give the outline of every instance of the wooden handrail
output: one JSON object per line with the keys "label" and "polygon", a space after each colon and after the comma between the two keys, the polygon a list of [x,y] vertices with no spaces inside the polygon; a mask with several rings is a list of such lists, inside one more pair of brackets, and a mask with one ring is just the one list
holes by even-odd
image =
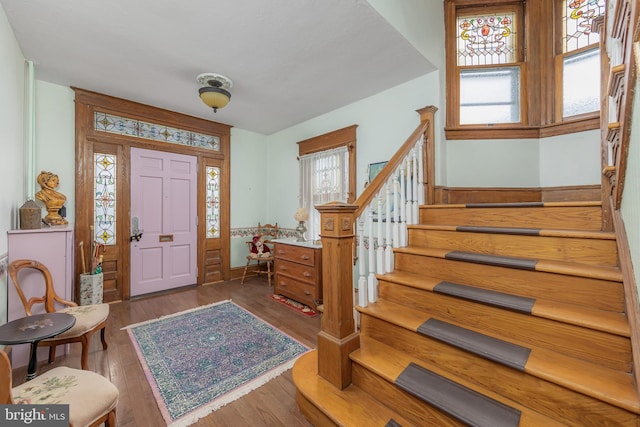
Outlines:
{"label": "wooden handrail", "polygon": [[[434,132],[433,119],[438,107],[432,106],[428,106],[418,111],[420,118],[420,123],[400,148],[393,156],[380,172],[357,199],[354,203],[357,207],[354,218],[358,218],[372,201],[404,159],[415,145],[419,138],[427,134],[428,143],[433,144]],[[434,187],[433,180],[428,177],[434,176],[432,155],[428,153],[429,149],[425,149],[426,157],[431,160],[423,162],[424,171],[427,182],[425,186],[425,192],[429,193],[428,187]],[[424,198],[432,202],[431,197]]]}

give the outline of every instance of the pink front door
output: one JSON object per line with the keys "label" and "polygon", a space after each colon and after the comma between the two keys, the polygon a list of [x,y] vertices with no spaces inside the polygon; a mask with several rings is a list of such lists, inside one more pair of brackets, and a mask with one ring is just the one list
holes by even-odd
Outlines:
{"label": "pink front door", "polygon": [[197,158],[192,156],[134,148],[131,148],[131,234],[142,233],[140,240],[131,240],[131,296],[135,296],[195,284],[197,279]]}

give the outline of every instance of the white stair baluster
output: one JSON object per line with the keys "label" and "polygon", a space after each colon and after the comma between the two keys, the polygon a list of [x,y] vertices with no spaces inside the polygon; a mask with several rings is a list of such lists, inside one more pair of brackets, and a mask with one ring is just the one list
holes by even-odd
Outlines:
{"label": "white stair baluster", "polygon": [[376,302],[377,298],[377,280],[375,276],[375,270],[376,272],[375,263],[374,241],[373,232],[373,210],[370,205],[368,209],[368,216],[367,221],[368,225],[369,249],[368,251],[369,255],[369,263],[368,267],[369,271],[368,280],[368,301],[372,303]]}
{"label": "white stair baluster", "polygon": [[408,225],[412,224],[412,211],[413,213],[412,204],[412,197],[413,195],[412,190],[411,167],[410,154],[404,159],[405,177],[405,183],[406,189],[405,193],[406,201],[405,199],[406,207],[405,209],[406,219],[405,223]]}
{"label": "white stair baluster", "polygon": [[[424,153],[424,137],[421,137],[417,145],[418,149],[418,205],[422,205],[425,204],[424,183],[424,161],[423,157]],[[416,223],[420,222],[418,216]]]}
{"label": "white stair baluster", "polygon": [[399,188],[400,188],[398,175],[398,171],[396,170],[393,175],[392,179],[393,179],[392,195],[393,199],[393,216],[394,220],[393,225],[393,247],[395,248],[399,247],[400,241],[399,235],[400,219],[400,211]]}
{"label": "white stair baluster", "polygon": [[406,247],[406,216],[405,177],[405,170],[401,169],[400,172],[400,215],[399,242],[399,247]]}
{"label": "white stair baluster", "polygon": [[412,151],[412,175],[411,173],[413,183],[412,186],[413,191],[412,204],[412,224],[418,224],[418,192],[419,190],[418,185],[419,181],[418,177],[417,152],[417,146]]}
{"label": "white stair baluster", "polygon": [[358,303],[361,307],[365,307],[368,305],[366,272],[365,251],[364,219],[364,214],[358,218],[357,225],[358,234],[357,232],[358,241],[358,268],[359,272],[358,285]]}
{"label": "white stair baluster", "polygon": [[392,272],[394,267],[393,262],[393,254],[392,245],[393,247],[392,236],[391,223],[392,219],[391,214],[391,207],[392,201],[391,194],[391,190],[393,183],[392,179],[387,181],[385,188],[385,272]]}
{"label": "white stair baluster", "polygon": [[383,220],[384,216],[382,212],[383,206],[383,201],[382,192],[380,192],[376,198],[377,200],[377,232],[376,239],[377,243],[376,256],[377,254],[376,263],[376,270],[377,274],[385,274],[384,251],[383,224]]}

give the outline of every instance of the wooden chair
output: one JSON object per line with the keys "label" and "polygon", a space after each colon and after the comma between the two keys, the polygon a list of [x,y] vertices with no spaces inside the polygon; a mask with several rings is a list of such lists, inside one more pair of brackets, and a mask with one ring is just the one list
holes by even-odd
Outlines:
{"label": "wooden chair", "polygon": [[[249,267],[252,263],[256,263],[257,267],[255,271],[256,274],[266,274],[268,279],[268,286],[271,287],[271,280],[273,273],[274,249],[272,241],[278,238],[278,224],[264,224],[258,223],[257,234],[252,240],[246,242],[249,250],[249,255],[245,258],[247,259],[241,282],[243,284]],[[269,252],[267,254],[257,255],[254,251],[255,239],[262,236],[264,245],[269,248]]]}
{"label": "wooden chair", "polygon": [[[76,319],[75,325],[67,331],[55,337],[40,342],[38,346],[49,346],[49,364],[55,360],[55,350],[57,346],[65,344],[78,342],[82,343],[81,366],[84,370],[88,370],[88,354],[92,335],[99,330],[100,332],[103,350],[107,350],[107,344],[105,338],[105,331],[106,323],[109,313],[109,304],[99,304],[80,306],[73,302],[65,300],[58,296],[54,289],[52,277],[48,269],[38,261],[24,259],[11,262],[8,267],[9,275],[23,304],[27,316],[32,315],[32,309],[35,304],[44,304],[45,312],[63,312],[73,315]],[[19,283],[18,274],[22,269],[34,269],[40,272],[43,276],[45,288],[43,297],[32,297],[27,299]],[[56,311],[56,303],[67,307]]]}
{"label": "wooden chair", "polygon": [[69,426],[97,426],[103,423],[108,427],[116,427],[116,408],[119,396],[119,392],[116,386],[103,376],[93,372],[65,367],[56,367],[35,378],[16,387],[12,387],[12,370],[8,356],[4,351],[0,351],[0,404],[69,404]]}

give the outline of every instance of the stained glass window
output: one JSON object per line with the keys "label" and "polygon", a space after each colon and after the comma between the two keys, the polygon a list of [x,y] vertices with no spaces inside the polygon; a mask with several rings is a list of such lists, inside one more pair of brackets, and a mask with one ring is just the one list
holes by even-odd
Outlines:
{"label": "stained glass window", "polygon": [[591,31],[592,23],[594,18],[604,15],[606,10],[605,0],[564,0],[563,15],[563,48],[565,53],[573,51],[599,42],[599,34]]}
{"label": "stained glass window", "polygon": [[513,63],[516,61],[516,32],[513,12],[491,15],[457,16],[458,31],[457,36],[457,62],[459,66],[493,65]]}
{"label": "stained glass window", "polygon": [[100,112],[95,112],[94,119],[95,130],[124,135],[132,136],[159,141],[208,149],[216,151],[220,151],[220,138],[217,136],[209,135],[142,121]]}
{"label": "stained glass window", "polygon": [[94,155],[94,240],[102,244],[109,245],[116,245],[116,155],[96,153]]}
{"label": "stained glass window", "polygon": [[207,166],[206,171],[206,238],[220,238],[220,168],[218,167]]}

